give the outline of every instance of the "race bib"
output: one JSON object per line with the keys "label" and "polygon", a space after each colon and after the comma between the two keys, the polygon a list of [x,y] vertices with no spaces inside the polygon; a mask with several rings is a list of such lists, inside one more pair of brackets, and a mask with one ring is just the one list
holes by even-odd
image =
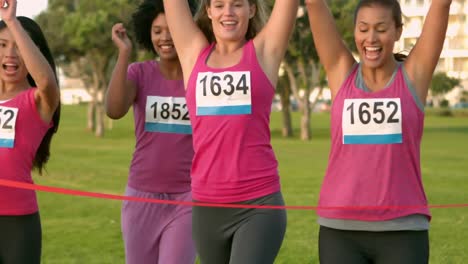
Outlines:
{"label": "race bib", "polygon": [[18,113],[18,108],[13,108],[0,106],[0,148],[13,148],[14,146],[16,122],[17,117]]}
{"label": "race bib", "polygon": [[192,134],[192,130],[186,101],[184,97],[171,97],[149,96],[148,95],[146,105],[145,131],[150,132],[175,133],[178,134]]}
{"label": "race bib", "polygon": [[343,144],[395,144],[402,143],[402,120],[401,103],[400,98],[394,98],[390,99],[345,99],[342,117],[343,140]]}
{"label": "race bib", "polygon": [[196,115],[199,116],[222,115],[242,115],[251,114],[252,103],[251,102],[251,79],[250,72],[247,71],[243,72],[224,72],[218,73],[206,72],[202,72],[198,74],[196,89]]}

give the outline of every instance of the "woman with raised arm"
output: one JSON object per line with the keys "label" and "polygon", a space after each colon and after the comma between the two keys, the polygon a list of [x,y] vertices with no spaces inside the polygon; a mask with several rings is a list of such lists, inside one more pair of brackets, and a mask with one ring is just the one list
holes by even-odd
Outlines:
{"label": "woman with raised arm", "polygon": [[[191,171],[193,197],[195,201],[207,203],[232,203],[248,205],[284,205],[280,187],[277,162],[270,141],[269,118],[280,64],[285,53],[297,13],[298,0],[276,0],[270,18],[266,24],[264,1],[256,0],[203,0],[196,16],[196,23],[192,20],[186,0],[164,0],[168,22],[181,62],[187,93],[186,97],[193,129],[195,155]],[[282,243],[286,226],[286,210],[204,207],[194,207],[193,212],[193,238],[202,263],[273,263]]]}
{"label": "woman with raised arm", "polygon": [[[0,125],[0,179],[29,183],[33,183],[31,173],[33,167],[41,174],[50,156],[50,144],[52,136],[57,131],[59,120],[60,102],[60,95],[55,70],[55,63],[41,29],[34,21],[26,17],[16,17],[17,0],[0,0],[0,56]],[[36,195],[33,190],[23,190],[14,188],[0,187],[0,263],[28,264],[41,263],[42,231]]]}
{"label": "woman with raised arm", "polygon": [[[162,0],[145,0],[138,7],[132,16],[133,27],[137,42],[159,58],[142,62],[129,63],[132,46],[122,22],[112,27],[112,38],[119,51],[118,59],[113,72],[106,96],[106,110],[109,117],[116,119],[123,117],[133,104],[136,144],[130,168],[129,177],[125,193],[128,196],[185,202],[192,200],[190,182],[190,169],[194,151],[193,152],[191,129],[182,77],[182,69],[167,24]],[[194,263],[196,254],[191,235],[191,206],[143,203],[124,201],[122,208],[122,229],[127,264],[162,263],[178,263],[185,264]]]}
{"label": "woman with raised arm", "polygon": [[319,57],[326,70],[333,101],[331,117],[331,148],[328,167],[320,193],[319,207],[340,207],[333,209],[318,209],[320,229],[319,238],[320,263],[427,263],[429,255],[428,229],[431,216],[427,206],[427,201],[423,188],[420,165],[420,144],[423,130],[424,108],[429,85],[443,46],[447,26],[451,0],[433,0],[429,10],[419,39],[407,57],[393,53],[394,45],[402,33],[402,13],[398,0],[361,0],[356,8],[354,31],[355,42],[360,61],[356,62],[339,35],[332,17],[324,0],[306,0],[310,23]]}

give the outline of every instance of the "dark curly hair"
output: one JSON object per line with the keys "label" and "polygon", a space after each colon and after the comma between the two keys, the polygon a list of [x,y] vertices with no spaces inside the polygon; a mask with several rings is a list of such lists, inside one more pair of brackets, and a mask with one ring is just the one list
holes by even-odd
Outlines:
{"label": "dark curly hair", "polygon": [[[156,54],[151,39],[151,28],[153,20],[159,15],[165,13],[163,2],[162,0],[144,0],[137,8],[135,12],[132,15],[132,23],[134,34],[135,32],[136,41],[141,47]],[[192,15],[195,13],[198,5],[198,0],[188,0],[190,8]]]}
{"label": "dark curly hair", "polygon": [[[54,73],[56,81],[58,82],[56,71],[56,65],[54,59],[50,50],[46,39],[39,25],[33,20],[27,17],[18,16],[17,18],[20,23],[24,29],[28,34],[34,43],[39,49],[51,67]],[[60,118],[60,102],[52,117],[53,125],[46,133],[36,153],[33,163],[33,168],[38,170],[41,175],[42,171],[45,165],[48,161],[50,156],[50,145],[53,135],[57,132],[59,124]],[[36,87],[36,83],[30,74],[28,73],[27,77],[30,87]],[[0,21],[0,30],[1,30],[7,27],[4,21]]]}

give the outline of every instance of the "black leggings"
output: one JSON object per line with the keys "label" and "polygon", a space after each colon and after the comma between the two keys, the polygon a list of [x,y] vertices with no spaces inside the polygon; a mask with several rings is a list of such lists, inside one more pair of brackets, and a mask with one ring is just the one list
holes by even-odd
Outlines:
{"label": "black leggings", "polygon": [[[286,210],[264,209],[213,208],[203,207],[194,207],[192,213],[193,223],[192,228],[194,242],[202,264],[269,264],[273,263],[279,251],[283,240],[286,227]],[[257,199],[241,203],[239,204],[274,205],[283,206],[284,202],[280,192]]]}
{"label": "black leggings", "polygon": [[319,233],[319,253],[320,263],[325,264],[339,264],[343,263],[352,264],[396,264],[427,264],[429,257],[429,242],[428,231],[394,231],[378,232],[356,231],[338,230],[321,226]]}
{"label": "black leggings", "polygon": [[0,216],[0,264],[33,264],[40,263],[41,259],[41,247],[42,233],[39,213],[21,216]]}

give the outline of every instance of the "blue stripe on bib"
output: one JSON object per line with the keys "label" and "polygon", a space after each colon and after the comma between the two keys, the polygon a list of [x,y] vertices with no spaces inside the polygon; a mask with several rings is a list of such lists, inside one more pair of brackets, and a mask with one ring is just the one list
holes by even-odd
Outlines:
{"label": "blue stripe on bib", "polygon": [[221,115],[236,115],[251,114],[251,105],[241,105],[237,106],[232,106],[210,107],[197,107],[197,115],[200,116]]}
{"label": "blue stripe on bib", "polygon": [[0,147],[3,148],[13,148],[14,146],[14,139],[0,139]]}
{"label": "blue stripe on bib", "polygon": [[172,124],[156,123],[152,123],[146,122],[145,125],[145,131],[150,132],[174,133],[179,134],[192,134],[192,127],[189,125]]}
{"label": "blue stripe on bib", "polygon": [[395,144],[402,143],[402,134],[387,134],[385,135],[345,135],[344,138],[344,144]]}

